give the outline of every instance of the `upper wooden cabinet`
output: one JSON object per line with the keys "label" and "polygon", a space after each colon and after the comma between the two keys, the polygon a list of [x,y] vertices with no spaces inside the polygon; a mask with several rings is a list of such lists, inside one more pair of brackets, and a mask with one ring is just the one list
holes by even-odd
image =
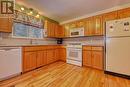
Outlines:
{"label": "upper wooden cabinet", "polygon": [[109,21],[112,20],[118,19],[118,12],[116,11],[112,11],[114,12],[111,12],[103,14],[103,22]]}
{"label": "upper wooden cabinet", "polygon": [[118,12],[116,11],[112,11],[114,12],[111,12],[103,14],[103,34],[105,34],[105,25],[106,21],[108,21],[118,19]]}
{"label": "upper wooden cabinet", "polygon": [[93,34],[94,26],[94,18],[92,17],[88,17],[90,18],[86,18],[85,21],[85,25],[84,30],[85,28],[84,32],[85,36],[91,36]]}
{"label": "upper wooden cabinet", "polygon": [[70,28],[69,24],[66,24],[62,25],[62,27],[64,31],[64,35],[65,37],[69,37],[70,35]]}
{"label": "upper wooden cabinet", "polygon": [[12,25],[13,21],[12,18],[2,18],[1,16],[0,21],[0,32],[8,32],[6,33],[10,32],[8,33],[12,32]]}
{"label": "upper wooden cabinet", "polygon": [[57,23],[54,23],[50,21],[46,20],[45,20],[44,24],[44,28],[46,31],[46,33],[47,37],[56,38],[61,38],[65,36],[65,33],[64,28]]}
{"label": "upper wooden cabinet", "polygon": [[54,28],[55,30],[54,24],[51,22],[47,20],[45,20],[44,23],[44,28],[46,31],[47,38],[48,37],[54,37],[55,33]]}
{"label": "upper wooden cabinet", "polygon": [[125,18],[130,17],[130,7],[128,8],[122,9],[118,11],[118,14],[119,18]]}
{"label": "upper wooden cabinet", "polygon": [[94,24],[93,35],[103,35],[103,22],[102,15],[97,15],[99,16],[94,16]]}
{"label": "upper wooden cabinet", "polygon": [[86,20],[82,19],[78,21],[76,21],[76,26],[77,28],[84,27],[85,27],[85,21]]}
{"label": "upper wooden cabinet", "polygon": [[56,29],[55,30],[55,37],[58,38],[64,38],[65,36],[65,29],[62,27],[64,26],[58,25]]}

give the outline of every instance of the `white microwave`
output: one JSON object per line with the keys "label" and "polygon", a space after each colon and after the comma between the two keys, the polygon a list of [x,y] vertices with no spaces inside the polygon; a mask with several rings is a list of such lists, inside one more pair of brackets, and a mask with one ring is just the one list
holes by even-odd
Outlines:
{"label": "white microwave", "polygon": [[82,27],[80,28],[71,29],[70,31],[70,37],[75,37],[84,36],[84,27]]}

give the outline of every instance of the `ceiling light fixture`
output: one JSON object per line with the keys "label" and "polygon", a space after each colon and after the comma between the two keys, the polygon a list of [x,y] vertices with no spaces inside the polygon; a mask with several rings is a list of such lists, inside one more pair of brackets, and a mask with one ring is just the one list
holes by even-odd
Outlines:
{"label": "ceiling light fixture", "polygon": [[21,10],[24,11],[24,7],[21,7]]}
{"label": "ceiling light fixture", "polygon": [[34,17],[39,18],[41,16],[38,14]]}

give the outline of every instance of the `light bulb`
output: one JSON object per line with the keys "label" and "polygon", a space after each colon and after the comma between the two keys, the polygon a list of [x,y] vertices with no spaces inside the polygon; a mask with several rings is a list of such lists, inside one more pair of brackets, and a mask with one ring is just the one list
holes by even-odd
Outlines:
{"label": "light bulb", "polygon": [[21,8],[22,12],[24,9],[22,6]]}
{"label": "light bulb", "polygon": [[30,15],[31,14],[34,12],[30,11]]}
{"label": "light bulb", "polygon": [[38,14],[37,13],[36,18],[39,18],[40,15]]}

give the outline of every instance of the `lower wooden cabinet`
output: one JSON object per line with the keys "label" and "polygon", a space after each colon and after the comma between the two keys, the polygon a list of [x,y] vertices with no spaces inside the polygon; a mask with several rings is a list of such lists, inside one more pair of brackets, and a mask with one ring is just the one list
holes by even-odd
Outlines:
{"label": "lower wooden cabinet", "polygon": [[47,64],[47,54],[46,50],[42,51],[37,51],[37,67],[39,67],[43,66]]}
{"label": "lower wooden cabinet", "polygon": [[57,61],[59,60],[66,61],[66,49],[59,46],[60,47],[56,48],[58,46],[39,46],[41,47],[37,46],[32,47],[34,46],[30,47],[23,47],[23,73],[29,71],[43,66]]}
{"label": "lower wooden cabinet", "polygon": [[37,52],[25,52],[23,55],[23,64],[24,62],[23,67],[23,72],[26,72],[32,70],[36,68],[36,62],[37,56]]}
{"label": "lower wooden cabinet", "polygon": [[60,60],[65,62],[66,60],[66,48],[60,48],[59,51],[59,56],[60,58],[59,57]]}
{"label": "lower wooden cabinet", "polygon": [[101,51],[92,51],[92,67],[98,69],[102,70],[103,68],[103,52]]}
{"label": "lower wooden cabinet", "polygon": [[83,53],[83,65],[86,66],[92,67],[92,52],[90,51],[84,50]]}
{"label": "lower wooden cabinet", "polygon": [[47,64],[53,63],[54,61],[54,56],[55,58],[54,53],[55,50],[53,49],[49,49],[45,51],[47,51],[47,58],[46,56],[47,60]]}
{"label": "lower wooden cabinet", "polygon": [[[103,47],[94,47],[88,46],[84,46],[83,49],[83,66],[86,66],[98,69],[103,70]],[[88,50],[88,48],[89,48],[89,49]]]}

